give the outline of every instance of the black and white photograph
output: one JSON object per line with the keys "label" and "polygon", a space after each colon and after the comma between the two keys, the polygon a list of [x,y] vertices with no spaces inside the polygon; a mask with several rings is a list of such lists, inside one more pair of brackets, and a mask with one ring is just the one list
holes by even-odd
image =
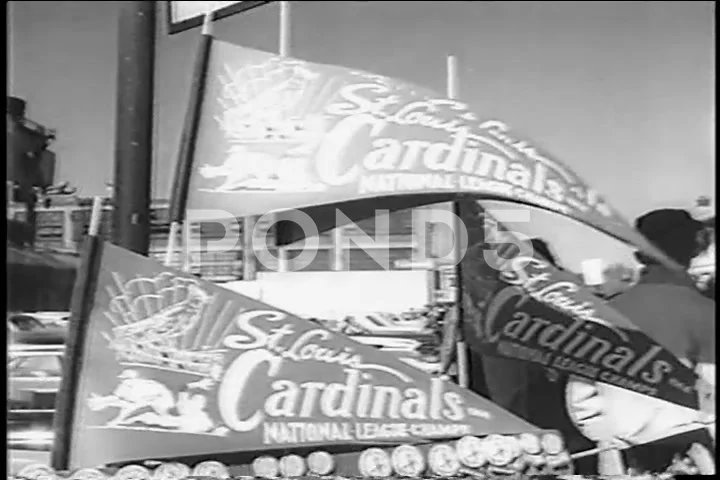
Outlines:
{"label": "black and white photograph", "polygon": [[69,1],[6,1],[7,79],[7,480],[364,479],[662,478],[716,474],[715,247],[715,1],[484,1],[347,1]]}

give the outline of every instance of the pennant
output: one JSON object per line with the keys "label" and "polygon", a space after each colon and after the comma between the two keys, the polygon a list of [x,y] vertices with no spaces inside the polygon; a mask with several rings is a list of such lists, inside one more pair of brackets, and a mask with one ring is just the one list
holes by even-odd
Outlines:
{"label": "pennant", "polygon": [[[642,332],[628,319],[585,287],[578,276],[556,268],[536,252],[510,252],[510,245],[520,245],[520,240],[474,202],[461,202],[461,218],[468,227],[469,248],[461,263],[463,285],[466,341],[475,349],[487,354],[523,360],[565,373],[623,388],[638,393],[697,409],[696,374],[666,349]],[[485,222],[485,229],[472,228]]]}
{"label": "pennant", "polygon": [[401,208],[454,200],[460,196],[504,200],[533,206],[564,215],[644,249],[651,248],[608,202],[567,166],[515,136],[503,122],[483,119],[466,104],[399,80],[342,67],[307,62],[217,41],[211,56],[187,207],[211,216],[222,210],[238,218],[300,208],[310,212],[320,231],[335,227],[335,207],[352,209],[351,220],[372,217],[376,208]]}
{"label": "pennant", "polygon": [[431,376],[407,364],[394,355],[367,346],[306,320],[194,277],[165,268],[154,261],[107,243],[103,249],[96,292],[82,346],[80,380],[75,398],[69,469],[144,459],[157,459],[320,446],[412,443],[474,435],[537,432],[541,431],[479,396],[452,383]]}

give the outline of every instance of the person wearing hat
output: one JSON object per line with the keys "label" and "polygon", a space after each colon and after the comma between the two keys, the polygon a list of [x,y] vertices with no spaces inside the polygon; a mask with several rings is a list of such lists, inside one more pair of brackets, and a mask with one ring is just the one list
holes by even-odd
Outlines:
{"label": "person wearing hat", "polygon": [[[604,384],[584,385],[578,380],[572,389],[577,400],[569,400],[569,407],[573,416],[592,418],[587,412],[597,410],[593,420],[584,422],[580,427],[586,437],[608,444],[621,440],[633,448],[626,451],[628,462],[635,468],[656,472],[664,470],[677,454],[683,454],[689,445],[703,444],[714,450],[714,390],[698,393],[702,413]],[[714,385],[715,355],[715,303],[698,291],[690,277],[683,277],[666,269],[653,258],[639,252],[635,256],[646,267],[637,284],[632,288],[611,299],[608,303],[628,318],[642,331],[699,373],[708,383]],[[677,209],[663,209],[650,212],[638,218],[634,226],[655,246],[687,269],[698,251],[697,237],[705,226],[686,211]],[[593,393],[580,395],[584,389]]]}
{"label": "person wearing hat", "polygon": [[[642,330],[678,357],[687,361],[694,366],[707,363],[715,364],[715,303],[701,294],[689,277],[685,278],[667,270],[652,258],[639,252],[635,256],[645,267],[637,285],[625,293],[613,299],[612,305],[627,316]],[[698,238],[705,228],[703,223],[693,218],[687,210],[673,209],[662,209],[652,211],[638,218],[635,223],[637,230],[669,257],[688,269],[694,257],[699,253]]]}

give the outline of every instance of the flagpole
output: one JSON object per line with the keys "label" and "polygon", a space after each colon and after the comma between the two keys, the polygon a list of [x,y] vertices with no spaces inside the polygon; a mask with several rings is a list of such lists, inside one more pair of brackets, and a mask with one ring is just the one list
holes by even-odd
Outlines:
{"label": "flagpole", "polygon": [[[256,280],[257,274],[257,260],[253,248],[253,233],[259,217],[250,216],[243,218],[243,280],[251,281]],[[290,56],[291,32],[291,5],[289,1],[279,1],[279,45],[278,52],[280,56],[285,57]],[[280,265],[284,267],[286,262],[283,253],[278,253]]]}
{"label": "flagpole", "polygon": [[165,260],[166,267],[171,264],[183,222],[185,221],[187,201],[190,181],[193,169],[195,148],[200,120],[213,37],[212,31],[213,11],[208,11],[205,16],[190,89],[190,97],[182,131],[177,163],[173,183],[169,214],[170,228]]}
{"label": "flagpole", "polygon": [[[280,4],[280,27],[279,50],[279,54],[284,57],[290,55],[291,25],[291,6],[289,1],[282,1]],[[281,272],[287,271],[287,252],[286,247],[278,246],[277,250],[278,260],[278,270]],[[277,244],[277,238],[275,240]]]}
{"label": "flagpole", "polygon": [[62,380],[56,402],[53,430],[55,434],[51,460],[54,470],[69,470],[70,456],[76,424],[75,417],[76,394],[78,390],[83,361],[85,337],[94,301],[100,267],[103,245],[101,234],[101,223],[103,207],[103,198],[99,196],[94,198],[88,234],[85,240],[81,265],[78,269],[71,301],[71,314],[65,352]]}
{"label": "flagpole", "polygon": [[285,57],[290,55],[290,46],[291,24],[290,22],[291,18],[291,6],[289,1],[280,1],[280,14],[279,49],[279,55]]}
{"label": "flagpole", "polygon": [[[460,204],[456,201],[453,202],[454,226],[454,244],[456,288],[455,289],[455,307],[457,316],[455,325],[456,347],[456,353],[458,373],[458,384],[462,387],[467,388],[469,384],[469,379],[467,349],[465,344],[464,337],[463,319],[464,315],[463,302],[463,292],[461,260],[462,260],[460,235],[462,227],[460,216]],[[447,97],[450,99],[457,99],[458,91],[457,58],[453,55],[447,56]]]}
{"label": "flagpole", "polygon": [[192,229],[192,222],[186,218],[182,225],[183,240],[182,243],[182,260],[181,265],[182,271],[186,272],[190,272],[191,268],[191,261]]}

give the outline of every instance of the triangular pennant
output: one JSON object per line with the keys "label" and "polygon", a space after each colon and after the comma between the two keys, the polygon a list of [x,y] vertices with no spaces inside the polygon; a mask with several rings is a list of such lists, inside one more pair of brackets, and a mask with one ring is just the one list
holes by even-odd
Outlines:
{"label": "triangular pennant", "polygon": [[[469,105],[400,80],[338,66],[318,64],[216,41],[210,58],[205,93],[187,204],[196,218],[243,217],[299,209],[309,213],[320,231],[336,227],[335,209],[321,206],[339,206],[351,220],[373,217],[376,208],[403,208],[452,200],[461,196],[508,201],[534,206],[566,216],[632,244],[677,267],[649,243],[570,167],[515,136],[505,124],[496,120],[484,121]],[[290,231],[290,240],[299,240],[304,234]]]}
{"label": "triangular pennant", "polygon": [[474,202],[462,202],[461,218],[468,227],[469,247],[462,261],[466,337],[471,345],[483,353],[528,361],[594,381],[605,383],[696,409],[699,405],[696,387],[697,375],[670,352],[636,327],[631,321],[585,287],[576,275],[557,268],[532,249],[520,251],[521,240]]}
{"label": "triangular pennant", "polygon": [[342,334],[192,276],[171,270],[145,257],[109,244],[103,249],[97,292],[87,330],[75,407],[75,420],[70,453],[71,468],[94,466],[112,462],[318,446],[412,443],[471,435],[537,432],[536,428],[476,394],[403,363],[398,357],[359,343]]}

